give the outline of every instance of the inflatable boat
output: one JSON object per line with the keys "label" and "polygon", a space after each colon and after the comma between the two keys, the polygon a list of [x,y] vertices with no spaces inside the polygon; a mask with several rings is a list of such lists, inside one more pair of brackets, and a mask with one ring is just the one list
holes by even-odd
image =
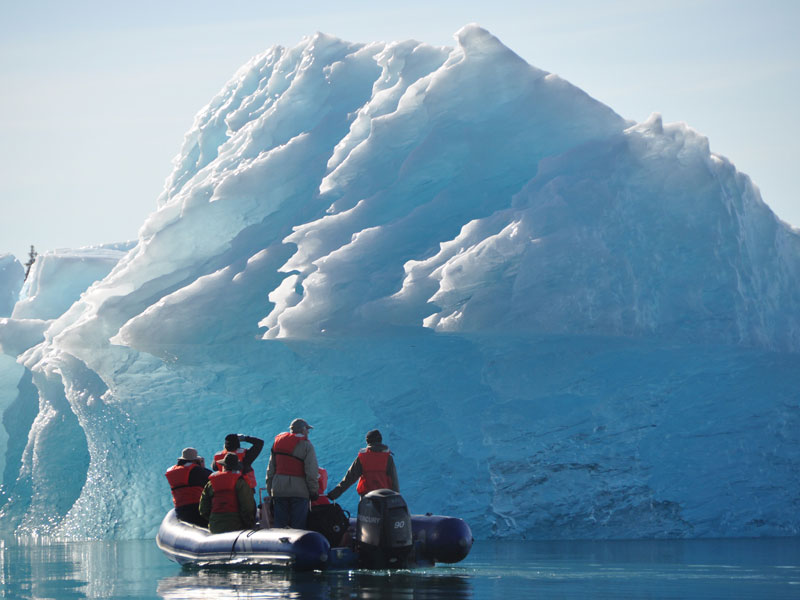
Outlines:
{"label": "inflatable boat", "polygon": [[359,505],[358,517],[350,520],[350,532],[344,539],[353,539],[351,544],[333,547],[324,535],[316,531],[281,528],[263,528],[212,534],[205,528],[178,520],[173,509],[164,517],[155,542],[168,558],[180,564],[193,566],[274,567],[308,570],[367,568],[381,569],[432,566],[438,563],[457,563],[468,555],[473,542],[470,527],[461,519],[436,515],[409,515],[401,496],[389,490],[379,490],[366,495]]}

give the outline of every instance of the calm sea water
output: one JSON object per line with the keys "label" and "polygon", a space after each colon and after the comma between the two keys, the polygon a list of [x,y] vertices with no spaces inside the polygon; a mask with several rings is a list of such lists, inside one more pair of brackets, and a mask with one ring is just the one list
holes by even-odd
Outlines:
{"label": "calm sea water", "polygon": [[476,542],[471,554],[463,563],[417,571],[296,573],[264,570],[238,571],[185,569],[167,560],[150,539],[145,541],[30,544],[6,540],[0,544],[0,588],[3,598],[71,599],[88,598],[140,599],[254,598],[351,599],[499,599],[516,598],[563,599],[636,598],[659,599],[760,598],[774,600],[800,598],[800,538],[761,540],[628,541],[600,542]]}

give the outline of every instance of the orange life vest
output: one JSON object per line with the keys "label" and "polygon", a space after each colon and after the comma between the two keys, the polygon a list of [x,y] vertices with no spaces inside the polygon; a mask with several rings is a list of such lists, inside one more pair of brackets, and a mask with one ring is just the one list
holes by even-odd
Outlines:
{"label": "orange life vest", "polygon": [[326,505],[331,503],[327,496],[326,497],[325,492],[327,485],[328,475],[326,469],[322,468],[319,468],[319,473],[318,482],[319,486],[318,491],[318,499],[311,503],[312,506]]}
{"label": "orange life vest", "polygon": [[190,471],[199,465],[194,463],[182,465],[174,465],[166,471],[165,475],[170,485],[175,507],[185,506],[191,504],[198,505],[202,492],[203,486],[189,486],[189,479]]}
{"label": "orange life vest", "polygon": [[[224,458],[230,452],[224,449],[214,455],[214,462],[217,468],[217,470],[222,471]],[[251,466],[248,471],[242,474],[242,476],[251,488],[255,490],[257,484],[253,470]],[[240,448],[232,452],[236,454],[244,469],[244,458],[246,454],[246,450]]]}
{"label": "orange life vest", "polygon": [[237,481],[241,478],[241,473],[235,472],[222,471],[214,473],[208,478],[213,490],[212,504],[211,513],[230,513],[239,511],[239,504],[235,489]]}
{"label": "orange life vest", "polygon": [[387,468],[390,452],[379,452],[368,450],[364,450],[358,453],[358,459],[362,467],[362,474],[358,481],[357,490],[359,495],[363,495],[372,491],[386,488],[391,489],[392,481],[387,472]]}
{"label": "orange life vest", "polygon": [[275,460],[276,474],[305,477],[305,467],[303,459],[293,456],[293,451],[301,440],[307,439],[307,436],[295,434],[290,432],[286,432],[276,436],[272,449]]}

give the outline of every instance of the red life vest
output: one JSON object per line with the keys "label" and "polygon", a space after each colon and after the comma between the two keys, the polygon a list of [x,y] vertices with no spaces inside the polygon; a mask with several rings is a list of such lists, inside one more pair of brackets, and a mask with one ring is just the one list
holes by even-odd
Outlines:
{"label": "red life vest", "polygon": [[214,493],[212,499],[211,513],[230,513],[239,511],[239,504],[235,489],[237,481],[241,478],[241,472],[232,472],[224,471],[214,473],[208,478]]}
{"label": "red life vest", "polygon": [[296,434],[290,432],[286,432],[276,436],[272,449],[275,460],[276,474],[305,477],[305,465],[303,459],[293,456],[293,451],[301,440],[307,439],[307,436]]}
{"label": "red life vest", "polygon": [[[214,455],[214,463],[219,471],[222,471],[224,458],[230,452],[224,449]],[[254,472],[251,467],[250,470],[242,474],[242,476],[251,488],[256,489],[257,485]],[[244,458],[246,454],[246,450],[240,448],[232,452],[236,454],[244,469]]]}
{"label": "red life vest", "polygon": [[311,503],[312,506],[326,505],[331,503],[327,496],[325,494],[325,490],[327,486],[328,475],[326,470],[323,468],[319,468],[319,473],[318,482],[319,486],[318,491],[318,499]]}
{"label": "red life vest", "polygon": [[185,506],[191,504],[198,504],[203,490],[203,486],[190,486],[188,482],[189,480],[190,471],[199,465],[194,463],[182,465],[174,465],[166,471],[165,475],[170,485],[175,507]]}
{"label": "red life vest", "polygon": [[387,468],[390,452],[379,452],[368,450],[359,451],[358,459],[362,467],[362,474],[358,482],[357,489],[358,495],[363,495],[372,491],[386,488],[391,489],[392,481],[387,472]]}

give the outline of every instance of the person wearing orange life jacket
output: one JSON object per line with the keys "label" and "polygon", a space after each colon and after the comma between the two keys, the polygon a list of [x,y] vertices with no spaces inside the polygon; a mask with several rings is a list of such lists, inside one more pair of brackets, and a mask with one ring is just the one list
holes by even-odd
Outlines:
{"label": "person wearing orange life jacket", "polygon": [[[221,470],[221,465],[223,460],[228,453],[235,453],[242,467],[242,474],[254,493],[257,486],[257,482],[252,467],[254,460],[258,457],[264,446],[264,441],[256,437],[239,434],[228,434],[225,438],[224,449],[214,455],[213,470],[217,471]],[[250,448],[246,450],[240,446],[240,442],[245,442],[251,444]]]}
{"label": "person wearing orange life jacket", "polygon": [[312,501],[307,521],[306,529],[320,533],[329,541],[331,547],[348,546],[351,539],[349,532],[349,515],[339,506],[331,502],[325,494],[328,478],[327,471],[323,468],[319,468],[319,487],[318,491],[319,495],[318,500]]}
{"label": "person wearing orange life jacket", "polygon": [[319,486],[319,473],[316,453],[313,445],[307,437],[312,427],[304,419],[295,419],[290,426],[290,431],[282,433],[275,437],[266,474],[266,486],[272,501],[274,516],[273,526],[305,529],[309,510],[309,501],[317,501]]}
{"label": "person wearing orange life jacket", "polygon": [[251,489],[242,476],[240,463],[235,453],[229,453],[223,460],[223,470],[210,475],[199,501],[199,511],[201,515],[208,519],[210,532],[214,534],[255,528],[255,503]]}
{"label": "person wearing orange life jacket", "polygon": [[382,435],[378,429],[367,432],[366,438],[367,447],[361,450],[349,468],[345,476],[328,494],[328,498],[333,502],[358,480],[357,491],[361,497],[370,492],[379,489],[390,489],[399,493],[399,486],[397,472],[392,454],[387,446],[382,443]]}
{"label": "person wearing orange life jacket", "polygon": [[327,505],[331,503],[329,499],[325,494],[326,486],[327,488],[328,477],[327,470],[321,467],[318,470],[319,474],[318,481],[319,485],[318,492],[318,498],[311,503],[311,507],[316,506]]}
{"label": "person wearing orange life jacket", "polygon": [[176,464],[168,469],[165,474],[171,488],[176,515],[178,519],[205,527],[208,525],[208,521],[199,514],[198,505],[202,491],[212,472],[205,467],[203,457],[199,456],[195,448],[188,447],[183,449],[182,453]]}

